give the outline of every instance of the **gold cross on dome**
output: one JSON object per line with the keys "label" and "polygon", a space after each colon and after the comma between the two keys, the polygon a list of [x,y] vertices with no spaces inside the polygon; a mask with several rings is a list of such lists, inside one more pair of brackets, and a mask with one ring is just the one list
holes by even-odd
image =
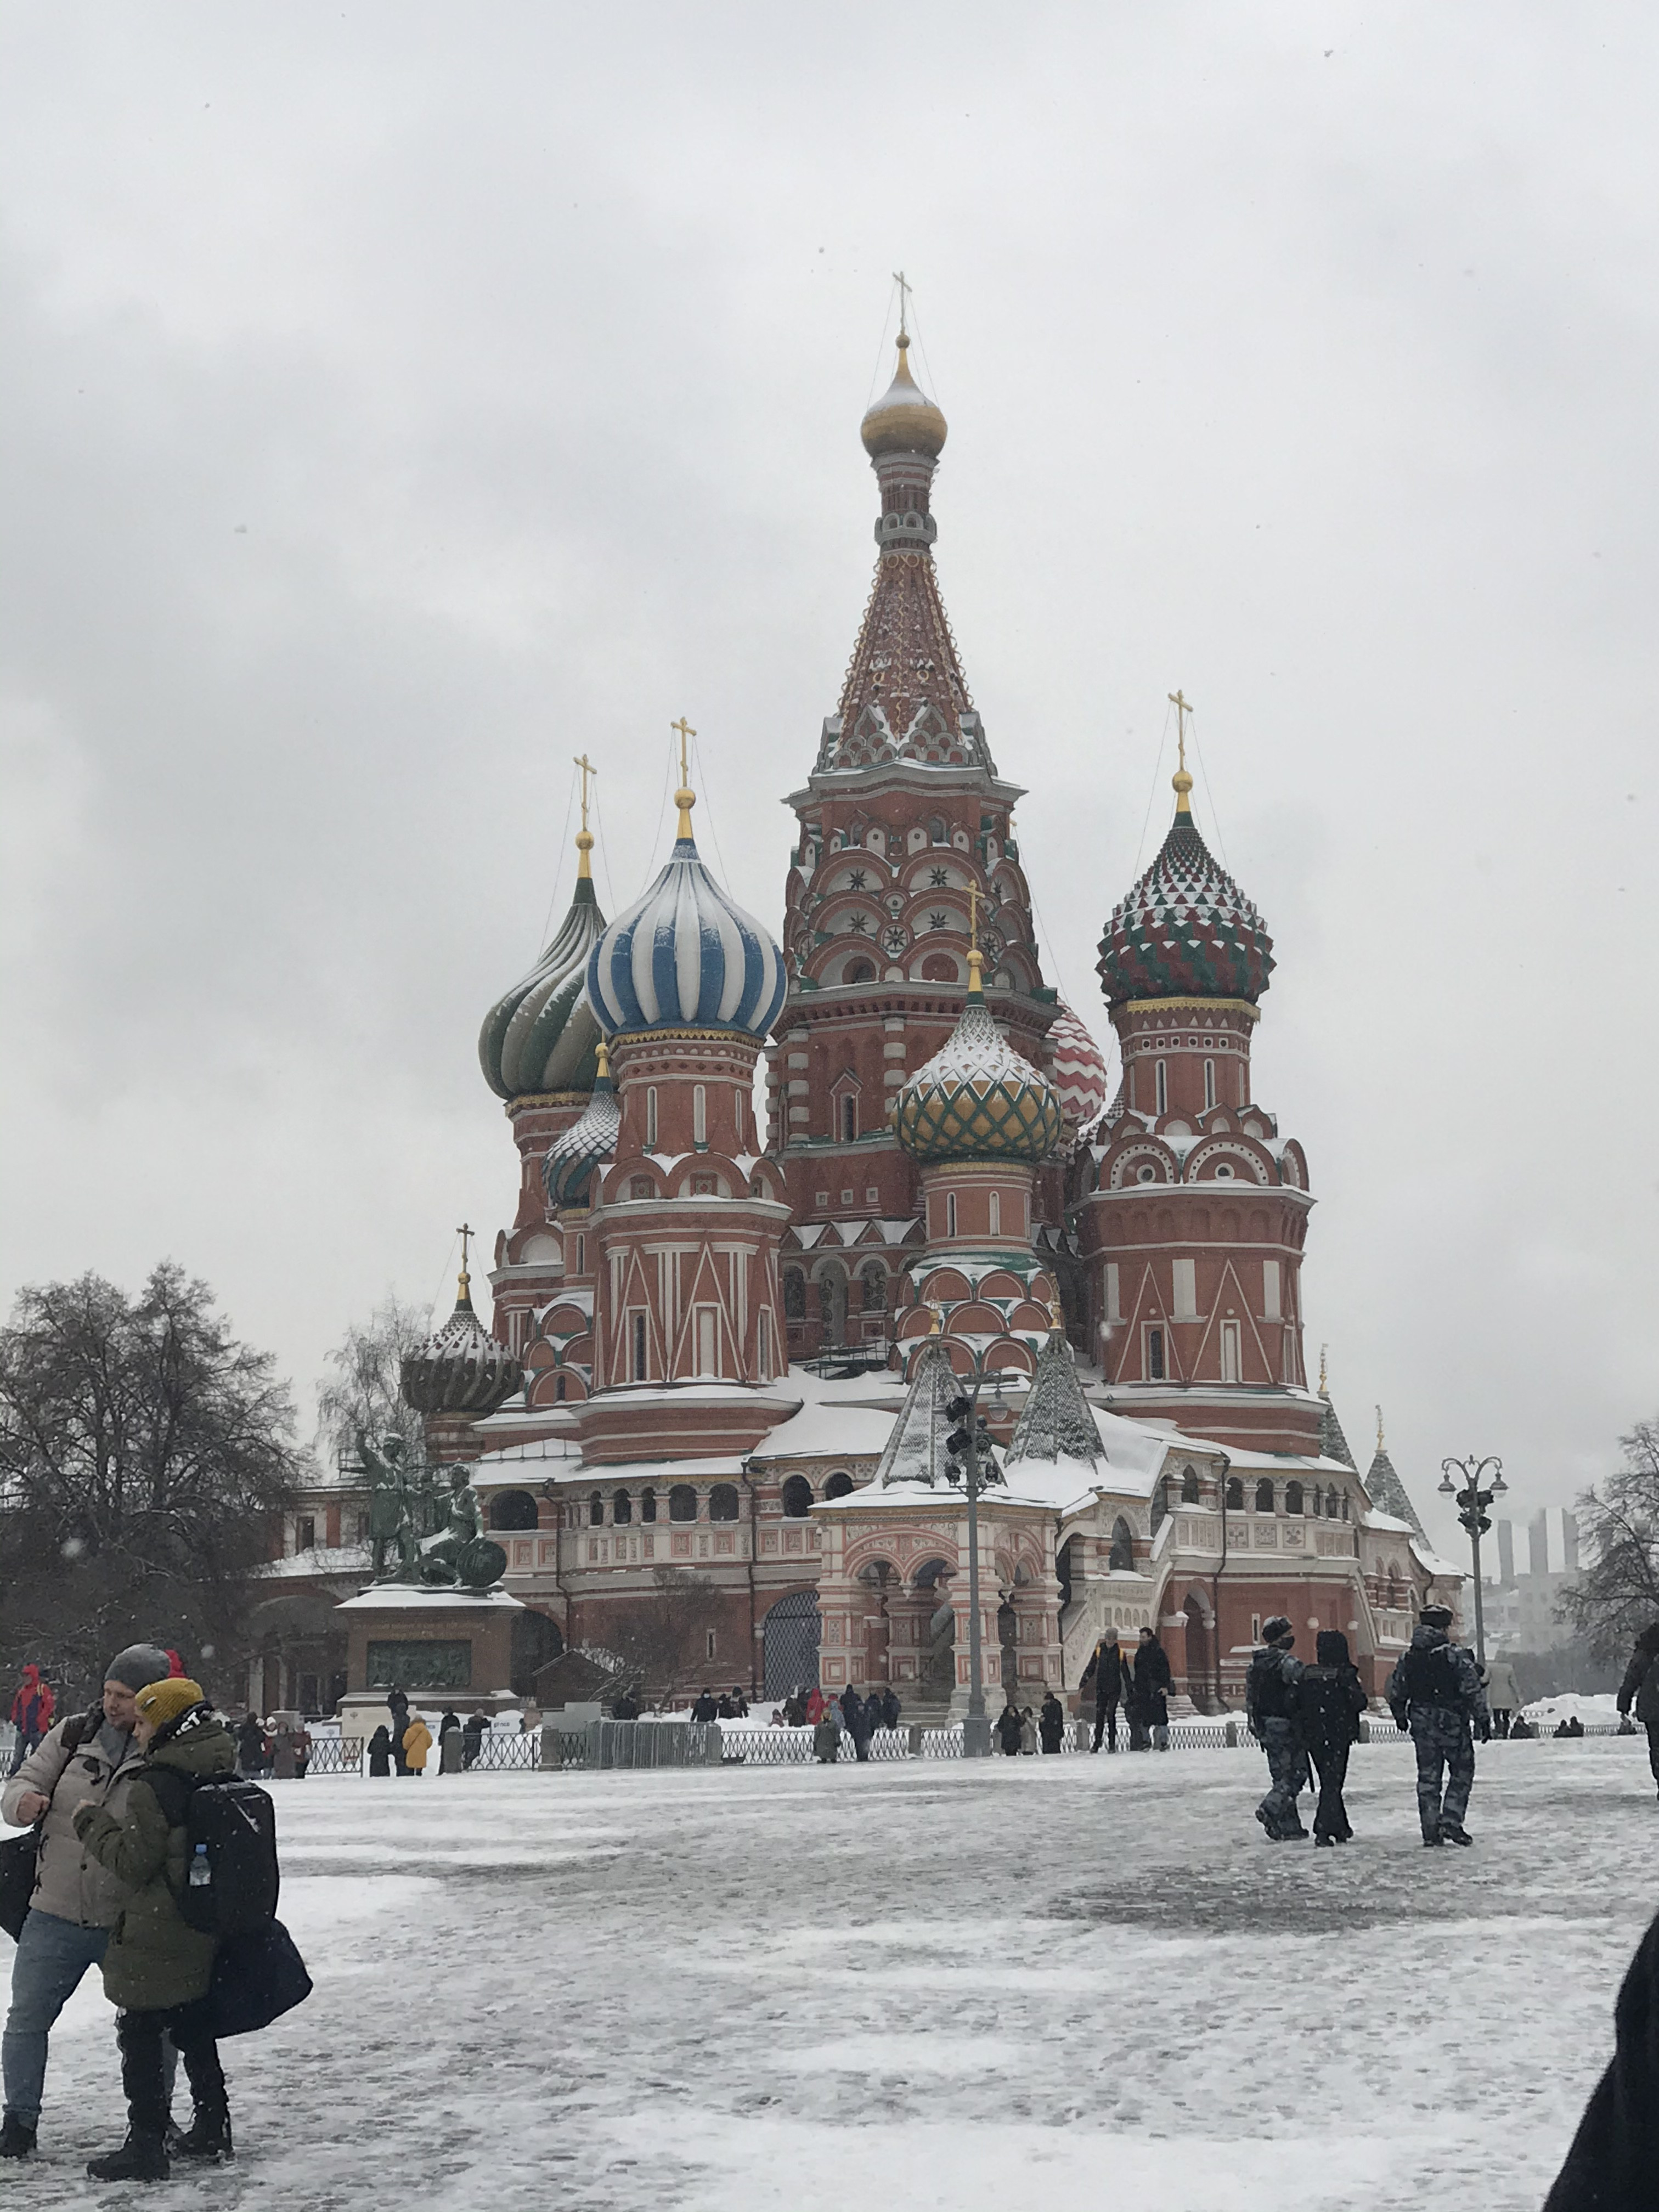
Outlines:
{"label": "gold cross on dome", "polygon": [[1177,708],[1179,764],[1181,770],[1185,771],[1184,739],[1184,726],[1186,716],[1195,710],[1184,698],[1183,691],[1179,687],[1176,693],[1168,695],[1169,702]]}
{"label": "gold cross on dome", "polygon": [[575,757],[574,763],[580,772],[580,826],[583,832],[588,830],[589,778],[596,778],[598,773],[585,755]]}
{"label": "gold cross on dome", "polygon": [[900,337],[902,343],[908,336],[908,297],[913,288],[909,286],[903,271],[893,272],[894,280],[899,289],[901,299]]}
{"label": "gold cross on dome", "polygon": [[671,723],[671,729],[678,732],[679,739],[680,781],[683,787],[689,781],[688,756],[689,740],[698,734],[683,714],[677,721]]}
{"label": "gold cross on dome", "polygon": [[468,1249],[471,1239],[477,1232],[472,1231],[469,1224],[464,1223],[456,1231],[462,1240],[462,1269],[464,1275],[466,1271],[468,1264]]}
{"label": "gold cross on dome", "polygon": [[969,908],[969,927],[970,945],[977,947],[977,910],[980,895],[975,883],[970,880],[968,888]]}

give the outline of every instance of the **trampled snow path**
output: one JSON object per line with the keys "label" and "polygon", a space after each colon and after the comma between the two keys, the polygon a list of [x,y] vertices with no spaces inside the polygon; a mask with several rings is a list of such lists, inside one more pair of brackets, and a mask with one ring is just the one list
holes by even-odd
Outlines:
{"label": "trampled snow path", "polygon": [[234,2169],[143,2191],[99,2191],[81,2176],[85,2157],[118,2137],[122,2114],[107,2007],[89,1984],[56,2038],[39,2162],[0,2172],[18,2204],[268,2207],[274,2212],[842,2212],[877,2203],[978,2212],[1155,2203],[1163,2212],[1383,2212],[1450,2189],[1474,2212],[1536,2211],[1610,2045],[1613,1991],[1658,1897],[1659,1815],[1640,1740],[1493,1746],[1481,1753],[1468,1851],[1420,1850],[1405,1746],[1361,1747],[1349,1796],[1359,1840],[1336,1852],[1266,1844],[1250,1815],[1266,1771],[1248,1751],[814,1769],[322,1780],[276,1785],[287,1866],[284,1911],[319,1982],[313,2000],[270,2034],[227,2046],[241,2156]]}

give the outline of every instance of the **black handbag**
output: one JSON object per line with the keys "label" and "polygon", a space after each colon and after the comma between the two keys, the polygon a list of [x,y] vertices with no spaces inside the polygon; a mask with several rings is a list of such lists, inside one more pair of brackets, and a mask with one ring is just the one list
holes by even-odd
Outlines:
{"label": "black handbag", "polygon": [[273,1919],[256,1929],[222,1937],[216,1952],[210,1996],[212,2031],[217,2039],[264,2029],[310,1996],[313,1985],[297,1948],[281,1921]]}
{"label": "black handbag", "polygon": [[0,1927],[15,1941],[19,1940],[36,1885],[40,1844],[40,1827],[39,1823],[0,1843]]}

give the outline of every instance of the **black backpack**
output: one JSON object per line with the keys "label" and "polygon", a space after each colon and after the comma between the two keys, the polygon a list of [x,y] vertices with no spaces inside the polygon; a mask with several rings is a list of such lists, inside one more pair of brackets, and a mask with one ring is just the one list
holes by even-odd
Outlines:
{"label": "black backpack", "polygon": [[1448,1642],[1427,1647],[1413,1644],[1403,1658],[1401,1672],[1408,1705],[1454,1710],[1466,1702],[1453,1648]]}
{"label": "black backpack", "polygon": [[251,1934],[270,1925],[276,1911],[280,1883],[273,1800],[260,1786],[237,1775],[193,1779],[167,1768],[151,1768],[143,1774],[171,1826],[184,1826],[187,1838],[185,1884],[176,1900],[183,1919],[196,1931],[221,1937]]}

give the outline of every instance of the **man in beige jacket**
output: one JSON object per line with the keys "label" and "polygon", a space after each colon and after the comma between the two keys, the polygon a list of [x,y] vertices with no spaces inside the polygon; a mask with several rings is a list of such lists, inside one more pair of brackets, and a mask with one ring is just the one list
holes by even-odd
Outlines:
{"label": "man in beige jacket", "polygon": [[[25,1759],[0,1794],[0,1817],[15,1827],[41,1822],[36,1884],[13,1964],[10,2006],[0,2045],[5,2108],[0,2124],[0,2158],[24,2158],[34,2148],[52,2026],[88,1969],[100,1964],[111,1929],[127,1899],[122,1887],[83,1849],[72,1827],[76,1808],[89,1802],[122,1819],[128,1788],[144,1757],[132,1734],[136,1692],[170,1674],[168,1654],[152,1644],[134,1644],[118,1654],[106,1669],[100,1706],[58,1723]],[[168,2044],[169,2088],[176,2054]]]}

